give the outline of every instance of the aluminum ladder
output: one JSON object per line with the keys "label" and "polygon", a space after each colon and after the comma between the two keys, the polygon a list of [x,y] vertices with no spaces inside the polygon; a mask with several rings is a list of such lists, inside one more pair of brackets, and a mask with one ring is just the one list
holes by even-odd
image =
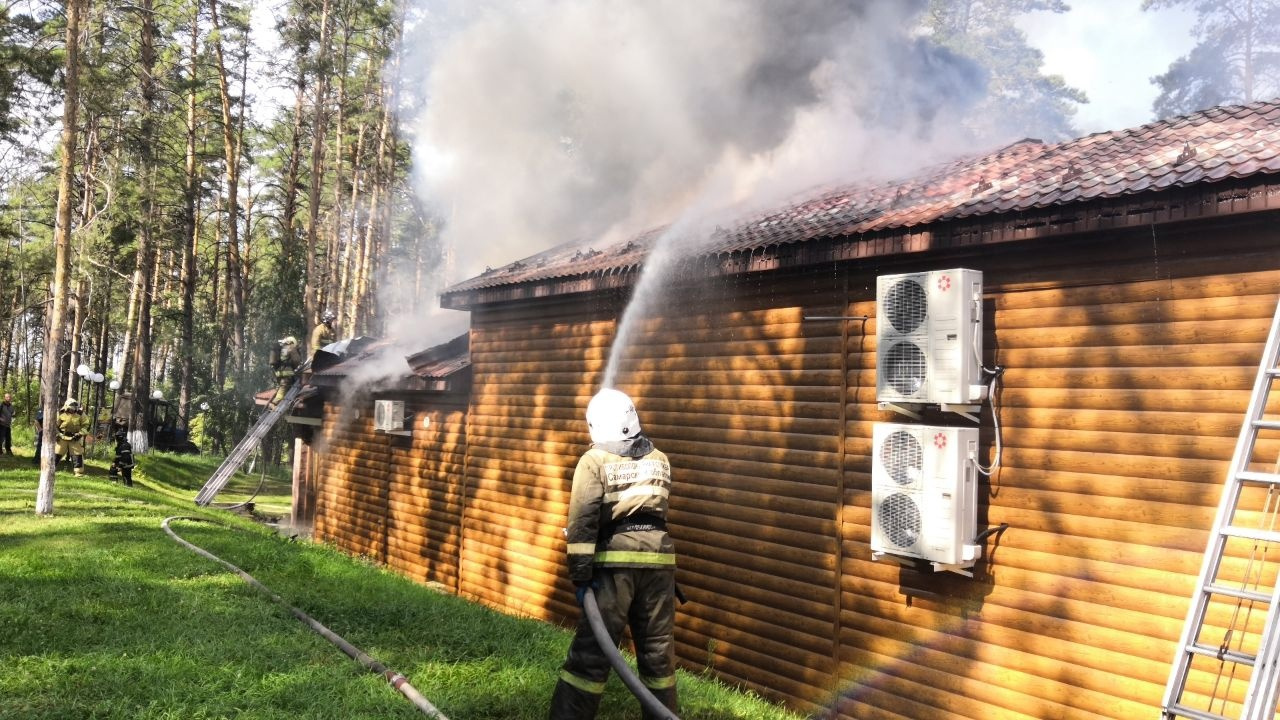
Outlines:
{"label": "aluminum ladder", "polygon": [[[1280,439],[1280,411],[1267,412],[1269,400],[1275,409],[1280,400],[1280,307],[1278,303],[1228,473],[1206,552],[1163,699],[1163,717],[1199,720],[1275,720],[1280,672],[1280,579],[1276,578],[1280,563],[1280,460],[1256,457],[1260,436],[1269,441]],[[1195,690],[1189,688],[1193,672],[1197,675]]]}
{"label": "aluminum ladder", "polygon": [[281,402],[260,417],[246,436],[232,451],[200,490],[195,499],[196,506],[208,506],[259,445],[261,441],[290,407],[303,387],[303,383],[295,381]]}

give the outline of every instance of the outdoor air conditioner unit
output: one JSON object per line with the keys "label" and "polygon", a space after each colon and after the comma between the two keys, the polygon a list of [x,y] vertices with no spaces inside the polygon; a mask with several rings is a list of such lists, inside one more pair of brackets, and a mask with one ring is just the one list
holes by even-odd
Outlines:
{"label": "outdoor air conditioner unit", "polygon": [[404,427],[404,402],[396,400],[375,400],[374,422],[376,431],[385,432],[403,431]]}
{"label": "outdoor air conditioner unit", "polygon": [[930,561],[936,570],[957,570],[973,566],[982,551],[975,542],[976,530],[978,429],[972,428],[876,423],[873,428],[871,549],[874,560],[886,554]]}
{"label": "outdoor air conditioner unit", "polygon": [[980,270],[949,269],[918,273],[880,276],[877,280],[877,400],[882,403],[936,404],[945,406],[980,404],[987,391],[981,381],[983,276]]}

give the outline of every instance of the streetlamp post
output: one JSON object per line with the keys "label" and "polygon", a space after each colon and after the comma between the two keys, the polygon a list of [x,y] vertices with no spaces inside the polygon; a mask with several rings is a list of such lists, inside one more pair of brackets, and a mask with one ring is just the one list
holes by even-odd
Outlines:
{"label": "streetlamp post", "polygon": [[[95,447],[95,457],[96,453],[96,441],[102,438],[99,436],[100,427],[99,414],[102,394],[100,387],[105,378],[103,374],[92,370],[89,366],[82,364],[77,367],[77,373],[89,388],[93,399],[93,408],[90,425]],[[89,404],[85,402],[81,406]]]}

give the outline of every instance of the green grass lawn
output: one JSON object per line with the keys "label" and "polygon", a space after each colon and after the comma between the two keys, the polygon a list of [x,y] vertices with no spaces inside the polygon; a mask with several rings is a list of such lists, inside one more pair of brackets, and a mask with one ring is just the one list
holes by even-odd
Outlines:
{"label": "green grass lawn", "polygon": [[[53,517],[34,515],[37,474],[28,453],[0,459],[0,718],[182,718],[411,718],[423,716],[401,695],[232,573],[172,541],[160,528],[163,518],[176,515],[207,517],[217,524],[173,521],[177,534],[249,572],[286,600],[399,673],[453,720],[542,718],[570,637],[566,631],[535,621],[510,617],[419,585],[323,546],[288,540],[260,524],[226,511],[196,509],[192,497],[217,466],[216,458],[159,454],[142,456],[131,490],[106,480],[107,459],[90,460],[85,478],[58,473]],[[682,719],[789,720],[797,717],[705,678],[681,674]],[[613,677],[599,717],[605,720],[639,717],[638,704]],[[288,508],[288,475],[280,475],[261,495]],[[234,490],[244,498],[258,486],[258,477],[245,476]]]}

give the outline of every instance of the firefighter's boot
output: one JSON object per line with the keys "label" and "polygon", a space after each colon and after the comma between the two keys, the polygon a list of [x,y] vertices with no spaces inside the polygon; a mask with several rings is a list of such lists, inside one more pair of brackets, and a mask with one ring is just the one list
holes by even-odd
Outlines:
{"label": "firefighter's boot", "polygon": [[[650,688],[650,692],[670,711],[670,716],[678,717],[679,709],[677,689],[674,687],[658,689]],[[642,716],[644,720],[665,720],[669,715],[656,715],[650,712],[645,708]]]}
{"label": "firefighter's boot", "polygon": [[561,679],[557,683],[551,701],[549,716],[549,720],[594,720],[601,702],[602,694],[588,692],[578,688]]}

